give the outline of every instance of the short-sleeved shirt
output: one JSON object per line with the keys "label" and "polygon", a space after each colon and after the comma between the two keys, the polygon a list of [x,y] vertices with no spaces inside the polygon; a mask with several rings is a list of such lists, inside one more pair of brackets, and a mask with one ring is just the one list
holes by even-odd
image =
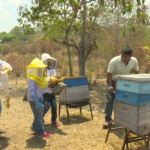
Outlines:
{"label": "short-sleeved shirt", "polygon": [[126,65],[121,59],[121,55],[119,56],[117,56],[112,59],[111,60],[109,64],[107,72],[112,74],[112,80],[115,81],[115,76],[118,75],[125,75],[130,73],[132,69],[135,71],[139,71],[138,62],[136,58],[135,57],[131,57],[129,63]]}

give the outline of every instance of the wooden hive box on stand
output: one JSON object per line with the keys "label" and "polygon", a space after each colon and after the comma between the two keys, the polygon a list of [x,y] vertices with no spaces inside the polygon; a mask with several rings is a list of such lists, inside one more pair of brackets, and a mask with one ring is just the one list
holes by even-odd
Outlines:
{"label": "wooden hive box on stand", "polygon": [[116,76],[117,82],[115,96],[114,116],[114,121],[115,123],[125,127],[130,130],[131,130],[137,134],[142,134],[150,132],[150,75],[148,74],[137,74],[131,75],[124,75]]}
{"label": "wooden hive box on stand", "polygon": [[59,97],[59,101],[64,103],[66,104],[70,104],[78,102],[88,101],[89,100],[89,96],[88,83],[87,77],[72,77],[70,78],[65,78],[65,80],[63,82],[68,86],[60,93]]}

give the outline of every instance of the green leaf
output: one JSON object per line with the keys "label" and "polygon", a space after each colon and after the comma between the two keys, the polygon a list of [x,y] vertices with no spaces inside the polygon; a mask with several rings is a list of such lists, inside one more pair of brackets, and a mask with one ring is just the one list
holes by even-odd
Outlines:
{"label": "green leaf", "polygon": [[135,28],[132,24],[132,31],[135,32]]}
{"label": "green leaf", "polygon": [[126,10],[124,8],[122,11],[123,16],[124,15],[126,14]]}
{"label": "green leaf", "polygon": [[140,5],[141,5],[141,1],[139,0],[137,0],[137,4]]}
{"label": "green leaf", "polygon": [[150,47],[146,46],[144,47],[143,48],[143,49],[148,50],[150,50]]}
{"label": "green leaf", "polygon": [[116,8],[117,6],[117,0],[114,0],[115,6]]}
{"label": "green leaf", "polygon": [[126,31],[123,31],[122,35],[125,36],[126,36]]}
{"label": "green leaf", "polygon": [[145,0],[142,0],[142,4],[146,3],[145,2]]}
{"label": "green leaf", "polygon": [[128,12],[132,13],[130,12],[132,12],[133,3],[129,2],[128,5]]}
{"label": "green leaf", "polygon": [[137,16],[139,19],[140,15],[140,10],[141,9],[137,8]]}

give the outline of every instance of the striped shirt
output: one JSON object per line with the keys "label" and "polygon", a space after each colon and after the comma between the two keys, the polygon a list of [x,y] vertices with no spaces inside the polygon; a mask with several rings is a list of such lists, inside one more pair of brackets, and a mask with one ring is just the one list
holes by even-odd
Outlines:
{"label": "striped shirt", "polygon": [[38,100],[43,99],[44,89],[45,88],[40,88],[36,86],[36,82],[30,79],[28,81],[28,101],[33,101],[31,97],[35,95],[36,96]]}

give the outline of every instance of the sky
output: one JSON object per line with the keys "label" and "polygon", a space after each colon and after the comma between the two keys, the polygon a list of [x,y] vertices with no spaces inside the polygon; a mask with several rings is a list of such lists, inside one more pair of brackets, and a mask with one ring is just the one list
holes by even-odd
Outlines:
{"label": "sky", "polygon": [[14,26],[20,25],[19,24],[17,20],[17,18],[19,18],[17,9],[18,9],[20,5],[25,5],[25,4],[29,7],[31,7],[31,0],[0,0],[0,32],[7,31],[5,32],[9,32]]}
{"label": "sky", "polygon": [[[19,18],[17,9],[18,9],[20,5],[24,5],[26,4],[28,8],[30,8],[32,4],[31,5],[31,0],[0,0],[0,32],[6,31],[7,32],[8,32],[14,27],[20,24],[18,23],[17,18]],[[150,4],[150,0],[146,0],[146,4]]]}

